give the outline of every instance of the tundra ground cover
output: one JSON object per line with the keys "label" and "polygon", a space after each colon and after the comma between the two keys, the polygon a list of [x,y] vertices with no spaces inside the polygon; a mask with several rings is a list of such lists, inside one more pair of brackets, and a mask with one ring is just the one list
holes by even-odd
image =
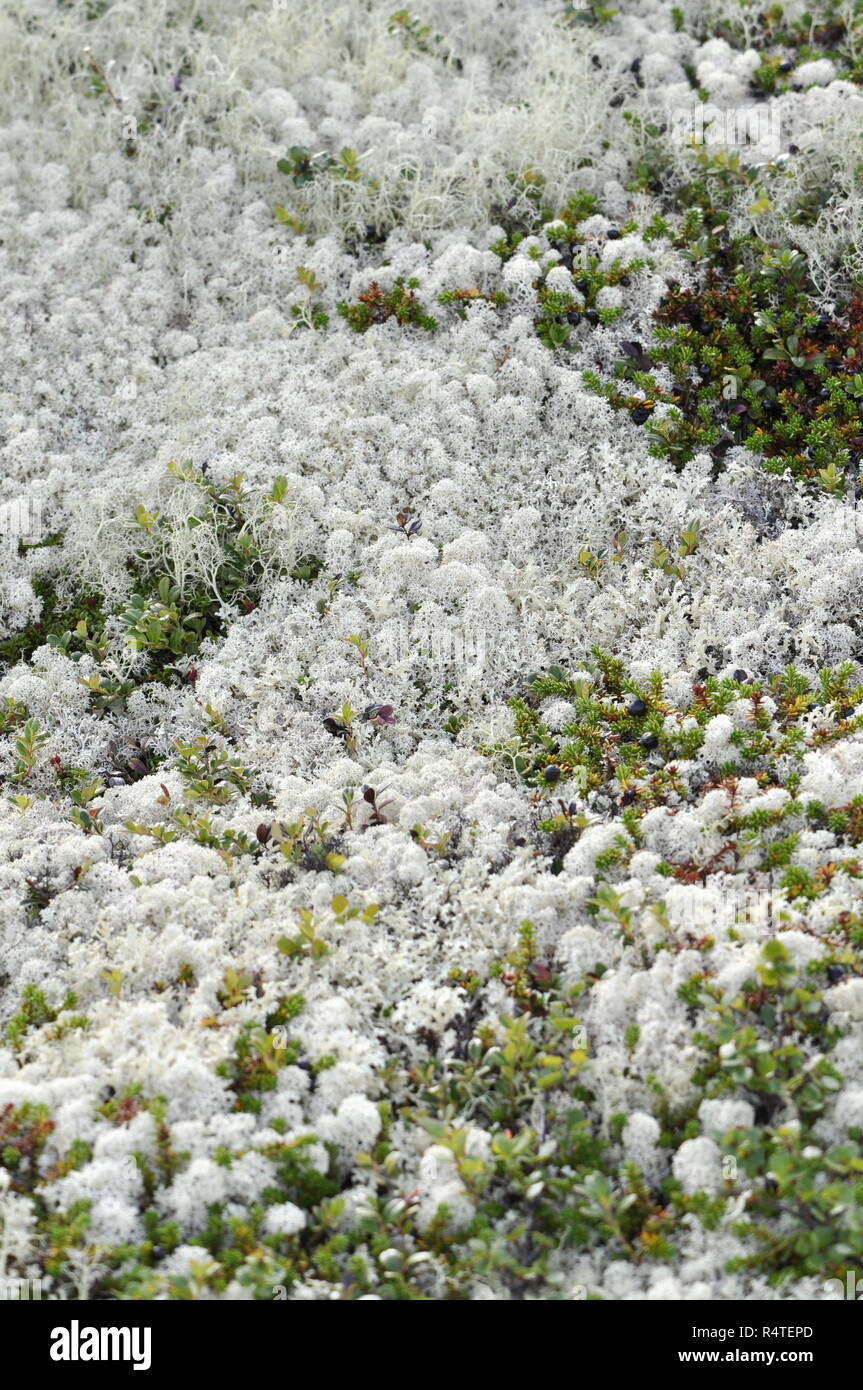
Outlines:
{"label": "tundra ground cover", "polygon": [[[1,13],[3,360],[0,610],[0,1278],[41,1278],[49,1297],[478,1300],[820,1298],[863,1259],[863,972],[863,686],[861,682],[861,33],[859,6],[623,3],[616,9],[529,0],[395,12],[373,0],[338,4],[14,0]],[[725,136],[701,145],[682,137],[709,109]],[[756,111],[770,148],[738,136],[738,111]]]}

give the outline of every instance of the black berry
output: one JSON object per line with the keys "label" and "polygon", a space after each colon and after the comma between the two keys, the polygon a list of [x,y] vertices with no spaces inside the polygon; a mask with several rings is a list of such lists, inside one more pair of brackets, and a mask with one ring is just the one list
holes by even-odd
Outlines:
{"label": "black berry", "polygon": [[748,681],[748,675],[746,671],[741,669],[736,669],[733,674],[733,679],[739,684],[746,684]]}
{"label": "black berry", "polygon": [[606,238],[610,240],[615,240],[621,238],[621,233],[619,229],[615,228],[607,229]]}
{"label": "black berry", "polygon": [[599,315],[597,310],[593,309],[588,309],[585,313],[586,320],[594,327],[599,321]]}
{"label": "black berry", "polygon": [[561,770],[557,765],[551,764],[545,768],[543,776],[545,781],[550,784],[554,784],[561,778]]}
{"label": "black berry", "polygon": [[638,405],[631,413],[631,419],[636,425],[640,425],[646,422],[650,415],[650,411],[644,407]]}
{"label": "black berry", "polygon": [[659,739],[655,733],[647,733],[641,737],[640,742],[641,747],[647,750],[653,749],[658,745]]}
{"label": "black berry", "polygon": [[568,323],[574,326],[580,322],[581,316],[577,310],[567,311],[566,317]]}
{"label": "black berry", "polygon": [[826,971],[828,981],[835,984],[845,977],[845,969],[839,964],[831,964]]}
{"label": "black berry", "polygon": [[630,716],[637,717],[643,716],[646,713],[647,707],[644,701],[639,698],[635,698],[627,707],[627,711]]}

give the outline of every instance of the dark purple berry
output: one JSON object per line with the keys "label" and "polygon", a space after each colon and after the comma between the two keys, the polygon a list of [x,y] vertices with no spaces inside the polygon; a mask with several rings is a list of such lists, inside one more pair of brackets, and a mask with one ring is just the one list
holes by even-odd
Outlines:
{"label": "dark purple berry", "polygon": [[599,315],[597,309],[588,309],[585,313],[585,317],[588,323],[594,326],[599,323]]}
{"label": "dark purple berry", "polygon": [[642,748],[649,750],[654,748],[658,745],[659,739],[655,733],[646,733],[639,741]]}
{"label": "dark purple berry", "polygon": [[627,711],[630,716],[637,717],[643,716],[647,710],[647,705],[642,699],[636,698],[627,706]]}
{"label": "dark purple berry", "polygon": [[561,770],[557,765],[551,764],[546,767],[543,774],[545,782],[554,785],[561,778]]}

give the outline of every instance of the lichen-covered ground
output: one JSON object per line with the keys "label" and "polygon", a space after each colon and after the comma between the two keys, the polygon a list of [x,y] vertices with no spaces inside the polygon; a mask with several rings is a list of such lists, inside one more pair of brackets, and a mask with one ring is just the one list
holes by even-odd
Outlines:
{"label": "lichen-covered ground", "polygon": [[828,1298],[863,1259],[863,617],[859,514],[863,384],[863,5],[618,1],[617,8],[534,0],[425,0],[415,13],[370,0],[320,6],[300,0],[8,0],[0,13],[3,390],[0,400],[0,1279],[41,1279],[44,1297],[478,1300]]}

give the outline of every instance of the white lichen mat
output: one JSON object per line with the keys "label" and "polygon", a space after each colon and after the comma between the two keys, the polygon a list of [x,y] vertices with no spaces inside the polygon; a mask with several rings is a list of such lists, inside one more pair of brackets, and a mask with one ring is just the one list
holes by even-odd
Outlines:
{"label": "white lichen mat", "polygon": [[[631,368],[672,285],[702,291],[709,237],[695,254],[665,194],[694,175],[674,120],[702,104],[769,111],[780,143],[757,160],[745,141],[728,176],[730,230],[805,257],[811,303],[833,323],[860,272],[860,96],[854,65],[814,38],[800,61],[752,82],[787,51],[751,5],[634,3],[582,8],[548,0],[434,0],[394,17],[388,2],[9,0],[0,13],[3,388],[0,398],[0,1277],[51,1298],[788,1299],[832,1298],[861,1260],[863,941],[863,693],[857,687],[863,578],[853,478],[844,486],[816,439],[798,468],[775,468],[735,426],[676,455],[655,442],[675,413],[673,368],[653,358],[656,388],[614,372],[625,341]],[[591,277],[568,265],[557,215],[587,193],[571,238]],[[715,346],[716,409],[744,381]],[[803,350],[780,323],[775,340],[791,368]]]}

